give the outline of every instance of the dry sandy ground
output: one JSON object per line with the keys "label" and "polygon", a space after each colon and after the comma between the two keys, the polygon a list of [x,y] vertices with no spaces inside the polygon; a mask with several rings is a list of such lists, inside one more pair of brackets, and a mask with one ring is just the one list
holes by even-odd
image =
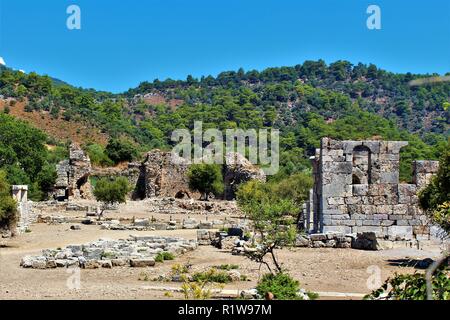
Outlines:
{"label": "dry sandy ground", "polygon": [[[153,268],[138,269],[128,268],[81,270],[81,290],[70,290],[66,284],[72,274],[65,269],[43,270],[22,269],[19,265],[22,256],[30,254],[39,254],[42,249],[63,247],[70,244],[82,244],[102,238],[114,239],[127,238],[133,232],[100,230],[99,226],[83,226],[81,231],[69,231],[70,225],[55,225],[37,224],[32,226],[32,231],[8,242],[7,248],[0,248],[0,299],[167,299],[163,291],[149,290],[149,286],[166,286],[175,287],[180,285],[175,283],[162,283],[138,280],[146,273],[149,279],[170,271],[172,265],[176,263],[191,263],[194,270],[204,270],[211,266],[223,264],[236,264],[240,266],[239,271],[249,277],[250,281],[230,284],[225,288],[234,289],[253,288],[259,276],[259,265],[249,261],[246,257],[235,256],[210,246],[204,246],[173,261],[160,264]],[[422,259],[426,257],[435,257],[437,253],[408,249],[372,252],[347,249],[300,249],[279,251],[279,258],[294,277],[299,280],[304,288],[317,292],[366,293],[370,292],[366,283],[371,274],[367,272],[369,266],[378,266],[383,280],[395,272],[413,272],[415,268],[398,266],[396,262],[406,259]],[[196,237],[196,230],[178,230],[176,231],[160,231],[138,232],[139,235],[150,234],[178,236],[190,239]],[[176,293],[173,297],[180,297]]]}

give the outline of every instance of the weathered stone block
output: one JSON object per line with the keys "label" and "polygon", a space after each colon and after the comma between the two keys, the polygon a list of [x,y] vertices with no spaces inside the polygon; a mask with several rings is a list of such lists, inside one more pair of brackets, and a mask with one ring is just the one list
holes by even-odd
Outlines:
{"label": "weathered stone block", "polygon": [[377,237],[383,236],[384,232],[383,233],[383,228],[380,226],[363,226],[359,227],[353,227],[353,233],[370,232],[371,232],[375,233]]}
{"label": "weathered stone block", "polygon": [[155,264],[155,260],[152,258],[146,258],[144,259],[131,259],[130,262],[130,266],[133,267],[137,267],[137,268],[154,266]]}
{"label": "weathered stone block", "polygon": [[345,204],[344,199],[343,197],[331,197],[327,199],[329,205],[341,205]]}
{"label": "weathered stone block", "polygon": [[310,237],[311,241],[324,241],[328,238],[327,237],[325,233],[320,233],[316,234],[311,234]]}
{"label": "weathered stone block", "polygon": [[381,225],[381,221],[379,220],[363,220],[363,226],[379,226]]}
{"label": "weathered stone block", "polygon": [[332,232],[339,232],[345,234],[353,233],[352,232],[352,227],[348,226],[324,226],[322,231],[325,233]]}
{"label": "weathered stone block", "polygon": [[313,248],[322,248],[326,246],[325,242],[319,241],[313,241],[312,244]]}
{"label": "weathered stone block", "polygon": [[361,207],[361,211],[358,213],[361,213],[367,215],[372,215],[377,213],[377,206],[373,205],[362,205]]}
{"label": "weathered stone block", "polygon": [[376,207],[376,210],[379,215],[380,214],[387,215],[392,214],[393,210],[391,205],[380,205]]}
{"label": "weathered stone block", "polygon": [[399,173],[397,172],[382,172],[380,175],[380,183],[394,184],[398,184],[399,180]]}
{"label": "weathered stone block", "polygon": [[402,226],[396,225],[398,226],[392,226],[388,228],[388,235],[391,240],[411,240],[413,237],[413,228],[410,226]]}
{"label": "weathered stone block", "polygon": [[400,215],[406,215],[408,212],[408,205],[406,204],[398,204],[393,206],[393,214]]}
{"label": "weathered stone block", "polygon": [[353,185],[353,195],[359,196],[357,195],[367,195],[369,191],[369,185],[367,184],[362,184],[358,185]]}

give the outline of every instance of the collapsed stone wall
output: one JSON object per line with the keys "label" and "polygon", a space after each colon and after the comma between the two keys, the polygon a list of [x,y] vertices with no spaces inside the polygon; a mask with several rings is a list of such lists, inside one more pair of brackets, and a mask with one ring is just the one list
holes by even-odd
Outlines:
{"label": "collapsed stone wall", "polygon": [[64,160],[57,164],[56,169],[57,173],[57,177],[55,185],[55,189],[52,194],[53,198],[60,200],[69,199],[73,200],[88,199],[93,199],[92,187],[89,180],[92,168],[91,163],[89,158],[79,146],[73,143],[70,147],[68,160]]}
{"label": "collapsed stone wall", "polygon": [[[133,188],[128,197],[133,200],[139,200],[158,197],[192,198],[200,198],[200,193],[190,190],[188,181],[187,172],[190,164],[182,158],[174,159],[172,153],[159,150],[155,150],[148,152],[143,162],[136,162],[128,163],[126,168],[92,168],[90,160],[80,147],[74,144],[70,148],[70,155],[68,160],[61,161],[56,167],[57,177],[54,190],[50,195],[57,200],[67,200],[94,199],[89,177],[100,177],[121,176],[126,177]],[[250,163],[245,157],[236,153],[231,153],[226,155],[226,163],[223,167],[225,190],[223,199],[230,200],[234,199],[237,188],[240,184],[253,179],[265,181],[264,172]]]}
{"label": "collapsed stone wall", "polygon": [[226,156],[226,164],[224,170],[224,182],[225,186],[224,197],[227,200],[232,200],[236,198],[236,192],[239,185],[248,181],[252,180],[256,180],[264,182],[266,181],[266,177],[263,170],[256,167],[247,159],[242,155],[238,153],[228,153]]}
{"label": "collapsed stone wall", "polygon": [[327,138],[323,138],[321,142],[321,148],[316,151],[316,156],[311,159],[313,163],[314,187],[311,193],[310,202],[305,206],[307,227],[311,232],[341,232],[345,234],[364,232],[374,232],[377,236],[396,240],[429,239],[430,229],[427,218],[418,205],[417,192],[427,184],[433,175],[437,172],[439,165],[437,161],[415,161],[414,166],[414,177],[413,184],[399,184],[399,171],[400,149],[409,143],[400,141],[339,141]]}
{"label": "collapsed stone wall", "polygon": [[118,176],[125,177],[129,183],[132,188],[128,195],[128,198],[134,200],[141,200],[145,198],[145,168],[142,163],[138,162],[132,162],[127,164],[125,168],[117,168],[113,167],[105,168],[94,168],[91,173],[91,176],[97,178]]}
{"label": "collapsed stone wall", "polygon": [[[153,150],[147,154],[146,159],[143,164],[145,189],[145,198],[151,198],[155,197],[200,198],[200,193],[190,190],[187,173],[190,164],[185,160],[181,158],[174,159],[171,152],[165,152],[158,150]],[[225,164],[223,167],[223,172],[225,189],[223,197],[227,200],[231,200],[235,198],[235,193],[239,185],[247,181],[255,179],[262,181],[266,179],[264,172],[255,166],[243,156],[237,153],[228,153],[225,158]]]}
{"label": "collapsed stone wall", "polygon": [[200,195],[190,190],[189,187],[187,173],[190,164],[181,157],[174,160],[171,152],[165,152],[158,150],[154,150],[146,154],[146,158],[143,164],[144,168],[144,181],[145,185],[144,189],[146,198],[163,197],[174,197],[181,198],[185,196],[190,197],[199,197]]}

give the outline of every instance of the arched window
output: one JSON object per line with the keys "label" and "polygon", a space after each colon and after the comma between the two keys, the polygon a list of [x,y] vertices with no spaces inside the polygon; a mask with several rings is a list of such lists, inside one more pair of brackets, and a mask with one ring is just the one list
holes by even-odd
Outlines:
{"label": "arched window", "polygon": [[361,182],[359,178],[356,174],[353,174],[352,177],[352,184],[361,184]]}

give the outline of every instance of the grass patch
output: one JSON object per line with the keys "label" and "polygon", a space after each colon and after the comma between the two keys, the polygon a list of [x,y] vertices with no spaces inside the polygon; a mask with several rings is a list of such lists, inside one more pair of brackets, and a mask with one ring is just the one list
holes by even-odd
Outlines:
{"label": "grass patch", "polygon": [[221,283],[223,284],[232,282],[232,280],[231,276],[227,273],[223,271],[217,271],[216,269],[212,269],[206,272],[198,272],[193,274],[191,279],[195,282],[206,282]]}
{"label": "grass patch", "polygon": [[163,262],[167,260],[174,260],[174,258],[175,258],[173,254],[169,252],[159,252],[155,257],[155,261],[158,262]]}
{"label": "grass patch", "polygon": [[225,270],[227,271],[239,269],[239,266],[238,265],[230,264],[224,264],[217,266],[214,268],[221,270]]}

